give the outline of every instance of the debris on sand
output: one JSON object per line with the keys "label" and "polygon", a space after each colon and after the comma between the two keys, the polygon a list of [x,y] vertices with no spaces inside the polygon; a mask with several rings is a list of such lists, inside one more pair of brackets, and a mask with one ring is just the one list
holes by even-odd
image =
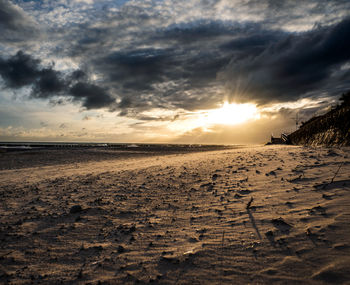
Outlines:
{"label": "debris on sand", "polygon": [[272,223],[277,229],[283,233],[287,233],[287,235],[292,227],[293,226],[284,221],[284,219],[280,217],[281,218],[276,219],[272,219],[271,221]]}
{"label": "debris on sand", "polygon": [[78,213],[82,211],[82,207],[79,205],[75,205],[70,208],[70,213],[73,214]]}

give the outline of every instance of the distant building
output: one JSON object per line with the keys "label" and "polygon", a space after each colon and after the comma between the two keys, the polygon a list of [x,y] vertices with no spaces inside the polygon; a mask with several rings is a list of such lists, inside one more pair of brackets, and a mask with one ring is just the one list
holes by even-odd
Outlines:
{"label": "distant building", "polygon": [[271,134],[271,141],[266,144],[288,144],[289,142],[288,136],[287,135],[282,133],[281,136],[282,137],[273,137]]}

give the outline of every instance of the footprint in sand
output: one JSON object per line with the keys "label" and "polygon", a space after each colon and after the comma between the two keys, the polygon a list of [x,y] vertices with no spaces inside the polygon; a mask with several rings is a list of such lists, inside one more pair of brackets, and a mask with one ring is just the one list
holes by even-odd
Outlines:
{"label": "footprint in sand", "polygon": [[218,177],[220,177],[220,175],[216,174],[215,173],[212,177],[213,182],[214,181],[217,180]]}
{"label": "footprint in sand", "polygon": [[320,214],[323,216],[327,216],[326,209],[324,207],[320,206],[316,206],[309,210],[309,214],[311,215]]}
{"label": "footprint in sand", "polygon": [[279,218],[277,219],[272,219],[271,222],[277,229],[283,233],[289,234],[289,232],[292,227],[293,226],[285,222],[283,218]]}
{"label": "footprint in sand", "polygon": [[238,193],[242,195],[246,195],[251,193],[253,191],[245,189],[243,190],[239,190]]}

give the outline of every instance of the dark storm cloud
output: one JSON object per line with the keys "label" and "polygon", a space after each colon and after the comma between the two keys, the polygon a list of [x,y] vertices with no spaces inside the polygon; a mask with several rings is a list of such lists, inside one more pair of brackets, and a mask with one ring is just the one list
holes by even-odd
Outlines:
{"label": "dark storm cloud", "polygon": [[246,58],[258,55],[271,44],[282,37],[286,37],[287,33],[276,31],[265,30],[260,24],[254,23],[227,23],[218,21],[204,23],[198,22],[159,29],[149,35],[142,43],[149,45],[156,45],[165,48],[129,49],[108,53],[91,61],[93,68],[102,75],[108,86],[112,86],[121,97],[119,108],[149,109],[153,107],[176,108],[183,108],[189,110],[214,107],[219,102],[223,100],[222,95],[216,93],[216,88],[225,83],[217,79],[217,74],[226,67],[233,57]]}
{"label": "dark storm cloud", "polygon": [[21,50],[15,55],[6,60],[0,57],[0,74],[5,82],[5,86],[12,88],[20,88],[24,86],[29,85],[35,82],[36,78],[40,76],[40,72],[39,67],[40,61],[31,57],[31,56],[24,54]]}
{"label": "dark storm cloud", "polygon": [[0,58],[0,74],[4,82],[6,87],[17,89],[27,86],[32,86],[32,96],[37,97],[44,98],[57,95],[64,90],[66,83],[62,76],[61,72],[54,70],[53,67],[42,68],[40,64],[40,60],[36,59],[29,55],[19,51],[13,56],[7,59]]}
{"label": "dark storm cloud", "polygon": [[83,106],[88,109],[101,108],[108,106],[112,106],[115,101],[107,92],[106,90],[96,85],[88,83],[83,82],[79,82],[70,88],[69,93],[75,100],[83,100]]}
{"label": "dark storm cloud", "polygon": [[34,97],[41,98],[45,98],[61,94],[64,90],[66,86],[67,83],[65,81],[62,77],[61,73],[51,68],[45,68],[41,70],[40,71],[39,75],[36,79],[33,86],[32,91],[32,96]]}
{"label": "dark storm cloud", "polygon": [[141,90],[150,89],[152,83],[162,81],[166,75],[167,69],[171,69],[175,63],[171,57],[172,51],[151,49],[142,49],[134,51],[118,52],[110,54],[98,61],[99,68],[108,75],[109,79],[116,82],[126,89]]}
{"label": "dark storm cloud", "polygon": [[[348,59],[341,48],[348,45],[348,19],[337,24],[350,6],[348,1],[309,1],[308,6],[294,1],[250,0],[246,1],[224,0],[209,0],[197,1],[195,6],[192,0],[175,2],[168,0],[159,2],[147,1],[126,1],[125,5],[117,5],[110,2],[96,1],[82,10],[75,10],[74,1],[44,2],[35,5],[16,1],[24,10],[9,2],[0,0],[0,6],[14,11],[4,20],[7,31],[23,29],[30,13],[42,26],[47,25],[48,48],[40,46],[34,47],[32,54],[38,49],[41,56],[63,57],[63,61],[77,64],[83,68],[70,74],[58,71],[56,67],[41,67],[39,61],[23,54],[11,59],[28,71],[16,73],[22,68],[5,69],[11,62],[0,57],[0,73],[6,86],[10,88],[32,87],[32,97],[47,98],[58,105],[63,95],[64,101],[80,101],[85,108],[115,107],[116,103],[110,92],[118,99],[118,112],[123,115],[134,116],[138,113],[155,108],[196,110],[214,108],[228,98],[224,88],[228,87],[233,97],[240,93],[244,94],[242,101],[254,100],[260,103],[294,100],[307,93],[320,91],[328,93],[347,86],[349,70],[340,68]],[[89,81],[89,74],[94,74],[99,80],[98,85]],[[324,25],[310,31],[317,21]]]}
{"label": "dark storm cloud", "polygon": [[80,70],[77,70],[73,71],[69,77],[69,79],[73,81],[84,80],[87,78],[87,74],[83,71],[79,69]]}
{"label": "dark storm cloud", "polygon": [[[229,60],[228,56],[217,54],[214,57],[215,52],[197,52],[197,54],[190,56],[184,51],[167,50],[143,50],[121,53],[114,53],[98,60],[96,63],[95,68],[104,75],[109,85],[114,87],[121,94],[122,100],[118,107],[123,108],[127,108],[148,105],[146,106],[155,107],[166,104],[180,103],[178,93],[179,92],[189,91],[196,88],[205,88],[213,84],[216,78],[216,74]],[[186,101],[181,101],[182,105],[187,108],[191,108]]]}
{"label": "dark storm cloud", "polygon": [[295,100],[309,92],[320,90],[325,87],[330,86],[334,88],[339,84],[346,84],[350,88],[350,78],[345,78],[345,82],[338,82],[337,72],[342,73],[341,66],[350,61],[349,45],[350,47],[350,19],[348,18],[335,25],[326,27],[319,27],[311,31],[286,37],[264,49],[258,56],[253,57],[233,58],[224,76],[233,92],[233,97],[240,93],[244,96],[237,99],[244,100],[254,100],[260,103],[267,103],[273,101],[286,101]]}
{"label": "dark storm cloud", "polygon": [[152,36],[152,39],[158,41],[172,41],[177,44],[182,44],[189,45],[197,43],[202,41],[206,42],[210,44],[209,40],[217,41],[222,37],[232,36],[238,33],[240,29],[240,25],[234,25],[228,23],[217,21],[196,21],[190,23],[175,25],[166,28],[162,30],[158,30],[156,34]]}
{"label": "dark storm cloud", "polygon": [[62,72],[56,70],[51,66],[45,68],[41,66],[40,61],[27,54],[20,51],[13,56],[7,59],[0,58],[0,75],[5,83],[5,87],[9,88],[18,89],[27,86],[32,87],[31,96],[35,98],[50,98],[58,96],[67,96],[75,101],[82,102],[83,107],[90,109],[102,108],[107,107],[112,108],[115,101],[109,94],[106,89],[91,83],[82,80],[86,80],[86,74],[81,70],[76,70],[66,76],[63,75]]}
{"label": "dark storm cloud", "polygon": [[[186,85],[191,86],[188,88],[194,88],[199,85],[204,87],[216,78],[216,72],[230,59],[225,55],[219,55],[218,53],[214,59],[214,55],[218,51],[196,51],[190,55],[191,50],[187,49],[178,50],[174,49],[140,49],[140,50],[120,52],[113,53],[97,61],[95,66],[98,70],[106,75],[111,84],[115,84],[116,87],[120,88],[126,93],[141,91],[145,92],[149,91],[156,92],[154,84],[159,83],[167,83],[179,80],[183,80],[182,88],[187,90]],[[167,88],[165,87],[162,92]]]}
{"label": "dark storm cloud", "polygon": [[256,30],[250,34],[248,33],[243,34],[236,38],[225,43],[221,45],[221,49],[231,51],[234,57],[238,58],[239,57],[250,57],[259,55],[263,51],[271,44],[275,42],[280,40],[281,38],[285,38],[288,34],[285,32],[271,31],[258,29],[260,30]]}
{"label": "dark storm cloud", "polygon": [[33,39],[33,37],[36,37],[38,33],[38,29],[36,23],[18,6],[13,4],[7,0],[0,0],[0,41],[20,41]]}
{"label": "dark storm cloud", "polygon": [[0,26],[1,26],[6,29],[12,30],[14,31],[22,29],[28,25],[26,17],[22,10],[17,6],[13,5],[10,1],[6,0],[0,0]]}
{"label": "dark storm cloud", "polygon": [[[101,82],[118,97],[118,107],[123,114],[134,114],[133,110],[140,112],[154,108],[183,108],[189,110],[214,108],[228,96],[221,89],[228,86],[232,91],[242,91],[247,96],[241,100],[246,101],[253,99],[261,103],[273,101],[285,101],[303,96],[305,92],[318,90],[321,72],[317,75],[310,72],[297,71],[292,80],[286,80],[292,72],[284,70],[284,66],[294,62],[294,57],[299,51],[303,54],[306,49],[302,43],[309,37],[325,37],[324,33],[332,29],[326,27],[303,33],[296,33],[284,28],[297,26],[299,30],[310,29],[317,19],[322,19],[326,25],[339,20],[342,16],[341,8],[349,6],[346,2],[338,1],[314,1],[306,6],[298,5],[293,1],[263,1],[251,0],[243,2],[239,1],[200,1],[194,12],[194,16],[190,16],[177,5],[166,11],[167,5],[155,7],[152,3],[130,2],[115,12],[109,12],[107,7],[100,18],[94,14],[92,23],[88,21],[71,27],[69,31],[63,29],[58,32],[63,40],[56,50],[79,62],[85,69],[101,78]],[[331,81],[329,70],[327,65],[322,81],[329,91],[334,87],[333,83],[346,75],[346,71],[332,75]],[[225,16],[225,20],[220,20],[214,15],[219,8],[233,13],[231,18]],[[333,14],[327,15],[328,9]],[[312,41],[317,46],[316,39]]]}

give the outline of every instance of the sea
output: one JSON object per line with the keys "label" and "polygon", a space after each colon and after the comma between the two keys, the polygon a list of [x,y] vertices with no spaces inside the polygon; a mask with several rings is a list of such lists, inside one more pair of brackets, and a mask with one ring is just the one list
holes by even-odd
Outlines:
{"label": "sea", "polygon": [[179,151],[187,149],[189,150],[204,151],[210,150],[239,148],[243,146],[239,145],[225,145],[203,144],[168,144],[150,143],[152,144],[144,143],[112,143],[68,142],[0,142],[0,152],[23,151],[55,149],[67,149],[71,148],[78,149],[91,148],[117,150],[130,150],[135,149],[145,151],[174,151],[178,150]]}

